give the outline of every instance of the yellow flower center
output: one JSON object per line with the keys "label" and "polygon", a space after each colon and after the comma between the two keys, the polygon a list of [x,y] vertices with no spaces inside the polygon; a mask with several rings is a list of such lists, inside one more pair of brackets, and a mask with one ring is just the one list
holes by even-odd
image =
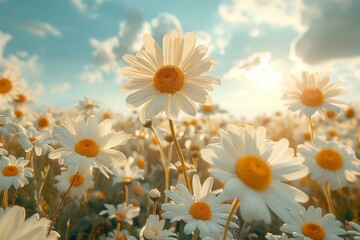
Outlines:
{"label": "yellow flower center", "polygon": [[272,176],[272,172],[270,168],[260,157],[253,155],[248,155],[239,159],[237,163],[236,170],[238,177],[248,186],[256,190],[261,191],[266,189],[271,183]]}
{"label": "yellow flower center", "polygon": [[321,168],[328,170],[335,171],[339,169],[343,166],[343,162],[344,162],[342,157],[336,150],[332,149],[323,149],[325,150],[321,150],[316,156],[316,161]]}
{"label": "yellow flower center", "polygon": [[4,176],[9,177],[17,176],[19,171],[18,167],[16,166],[6,166],[5,169],[4,167],[2,172]]}
{"label": "yellow flower center", "polygon": [[122,221],[126,218],[126,214],[122,213],[123,212],[119,212],[117,213],[116,214],[116,215],[120,221]]}
{"label": "yellow flower center", "polygon": [[9,92],[10,92],[13,87],[12,82],[10,80],[6,79],[1,79],[0,82],[0,94],[5,94]]}
{"label": "yellow flower center", "polygon": [[104,113],[103,114],[103,119],[111,119],[112,117],[112,115],[110,113],[106,112]]}
{"label": "yellow flower center", "polygon": [[12,100],[16,103],[24,103],[26,100],[26,96],[23,94],[19,94]]}
{"label": "yellow flower center", "polygon": [[115,240],[127,240],[126,236],[124,235],[120,236],[117,236]]}
{"label": "yellow flower center", "polygon": [[214,109],[212,105],[203,105],[203,111],[209,113],[213,112]]}
{"label": "yellow flower center", "polygon": [[142,195],[143,189],[141,186],[137,186],[133,188],[133,191],[135,195],[140,196]]}
{"label": "yellow flower center", "polygon": [[136,163],[137,163],[137,165],[140,169],[144,169],[146,164],[146,163],[144,159],[138,159]]}
{"label": "yellow flower center", "polygon": [[355,113],[354,109],[351,108],[347,110],[346,115],[347,118],[353,118],[355,114]]}
{"label": "yellow flower center", "polygon": [[311,223],[307,223],[302,226],[302,231],[303,235],[310,238],[314,240],[323,240],[325,236],[325,233],[323,228],[317,224]]}
{"label": "yellow flower center", "polygon": [[191,205],[189,209],[189,212],[193,218],[203,220],[205,221],[210,219],[212,215],[211,209],[209,205],[205,202],[199,201],[201,202],[196,202]]}
{"label": "yellow flower center", "polygon": [[356,145],[356,147],[360,149],[360,140],[359,140]]}
{"label": "yellow flower center", "polygon": [[303,134],[303,137],[306,141],[310,141],[311,139],[311,133],[309,132],[307,132]]}
{"label": "yellow flower center", "polygon": [[32,143],[34,143],[37,139],[34,137],[29,137],[29,141]]}
{"label": "yellow flower center", "polygon": [[329,109],[326,113],[327,117],[330,119],[334,118],[336,115],[336,113],[334,111],[330,110]]}
{"label": "yellow flower center", "polygon": [[69,182],[72,183],[70,182],[74,181],[73,185],[73,186],[77,187],[81,186],[84,180],[83,176],[80,174],[79,174],[75,180],[75,182],[74,179],[76,175],[74,175],[69,178]]}
{"label": "yellow flower center", "polygon": [[93,108],[93,104],[86,104],[84,107],[85,109],[89,109]]}
{"label": "yellow flower center", "polygon": [[153,137],[152,140],[152,144],[157,145],[158,143],[158,142],[157,138]]}
{"label": "yellow flower center", "polygon": [[135,207],[139,207],[140,205],[140,203],[135,199],[133,199],[128,202],[133,205]]}
{"label": "yellow flower center", "polygon": [[48,127],[49,123],[48,119],[45,117],[43,117],[39,119],[38,121],[38,125],[41,129],[42,128]]}
{"label": "yellow flower center", "polygon": [[21,118],[23,116],[23,112],[19,110],[15,110],[14,113],[17,118]]}
{"label": "yellow flower center", "polygon": [[182,87],[184,83],[184,80],[185,76],[182,70],[176,66],[172,65],[165,65],[167,66],[163,66],[157,70],[153,78],[153,82],[156,90],[157,90],[162,93],[168,93],[173,94],[179,91]]}
{"label": "yellow flower center", "polygon": [[324,97],[322,92],[317,88],[308,88],[303,91],[300,97],[302,103],[307,106],[312,107],[316,107],[321,105],[324,101]]}
{"label": "yellow flower center", "polygon": [[331,137],[335,137],[339,136],[339,134],[336,130],[330,129],[328,132],[328,133]]}
{"label": "yellow flower center", "polygon": [[86,138],[86,139],[79,140],[75,146],[75,152],[83,156],[90,157],[96,157],[100,150],[99,147],[95,141],[91,139]]}

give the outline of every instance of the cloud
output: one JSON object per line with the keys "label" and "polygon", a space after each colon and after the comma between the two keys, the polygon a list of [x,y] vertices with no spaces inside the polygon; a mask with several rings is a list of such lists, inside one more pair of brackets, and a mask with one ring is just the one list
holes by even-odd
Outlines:
{"label": "cloud", "polygon": [[258,0],[249,1],[233,0],[230,4],[224,3],[219,5],[218,11],[223,20],[227,22],[234,23],[246,23],[258,25],[265,24],[274,26],[279,27],[292,27],[296,29],[302,29],[301,17],[302,1],[300,0],[289,1],[277,0],[270,1]]}
{"label": "cloud", "polygon": [[87,9],[87,5],[81,0],[70,0],[70,1],[76,9],[80,12],[85,12]]}
{"label": "cloud", "polygon": [[303,18],[307,20],[308,28],[293,41],[291,48],[290,58],[294,60],[299,60],[307,64],[319,64],[334,59],[355,57],[360,55],[360,50],[359,46],[360,40],[360,17],[359,13],[360,5],[360,1],[354,0],[349,0],[345,1],[329,1],[331,2],[313,1],[308,4],[308,8],[313,10],[311,15],[306,12],[303,13]]}
{"label": "cloud", "polygon": [[55,83],[50,86],[50,92],[54,94],[60,94],[65,92],[70,89],[70,84],[67,82],[64,82],[60,83]]}
{"label": "cloud", "polygon": [[53,36],[58,37],[62,36],[62,32],[49,23],[45,22],[38,21],[34,20],[29,20],[31,21],[21,22],[17,24],[17,25],[21,28],[30,33],[40,37],[44,37],[48,35],[52,35]]}
{"label": "cloud", "polygon": [[81,13],[92,19],[96,19],[98,16],[98,15],[97,11],[99,7],[100,6],[107,2],[109,2],[112,0],[95,0],[87,1],[87,3],[83,0],[70,0],[71,4]]}
{"label": "cloud", "polygon": [[42,66],[39,64],[37,55],[29,55],[28,53],[24,54],[25,53],[20,51],[16,54],[11,54],[7,56],[4,55],[4,51],[8,43],[12,40],[12,36],[9,34],[0,31],[0,71],[2,71],[6,69],[14,69],[21,72],[28,71],[32,72],[33,73],[38,73],[42,70]]}
{"label": "cloud", "polygon": [[84,81],[88,82],[89,84],[93,84],[97,82],[103,82],[103,80],[104,80],[101,72],[97,70],[92,71],[84,72],[80,77],[81,80]]}
{"label": "cloud", "polygon": [[103,70],[107,71],[111,69],[112,67],[116,65],[116,56],[114,52],[114,48],[119,45],[119,41],[117,37],[112,37],[103,41],[100,41],[94,38],[91,38],[90,41],[91,46],[95,49],[92,54],[93,63],[97,66],[101,67]]}
{"label": "cloud", "polygon": [[162,44],[163,36],[168,33],[171,29],[177,28],[181,29],[181,24],[178,18],[174,15],[167,13],[160,13],[159,15],[151,20],[151,29],[152,35],[157,42],[161,45]]}
{"label": "cloud", "polygon": [[214,46],[212,36],[207,32],[203,31],[200,31],[196,32],[197,36],[196,43],[197,45],[201,45],[205,46],[208,50],[207,54],[212,54],[210,53],[214,50]]}

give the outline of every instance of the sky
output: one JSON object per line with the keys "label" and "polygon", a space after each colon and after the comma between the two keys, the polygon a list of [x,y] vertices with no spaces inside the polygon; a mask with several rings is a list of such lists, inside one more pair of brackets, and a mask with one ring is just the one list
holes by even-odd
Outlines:
{"label": "sky", "polygon": [[14,68],[21,72],[36,97],[36,107],[53,106],[71,108],[84,96],[100,100],[100,106],[119,112],[130,112],[124,101],[128,94],[120,91],[121,85],[128,80],[120,75],[120,69],[126,65],[122,59],[123,54],[128,53],[133,54],[142,49],[142,35],[149,32],[161,45],[163,35],[176,27],[185,32],[197,32],[197,44],[205,45],[209,50],[207,55],[216,58],[216,68],[208,74],[220,78],[223,83],[210,93],[214,103],[236,116],[253,116],[271,113],[278,110],[283,110],[282,91],[286,83],[294,77],[299,77],[302,71],[318,72],[331,75],[331,82],[340,82],[350,92],[341,98],[347,102],[360,103],[360,0],[327,1],[295,0],[291,1],[281,0],[196,0],[67,0],[59,1],[39,0],[0,0],[0,71],[10,68]]}

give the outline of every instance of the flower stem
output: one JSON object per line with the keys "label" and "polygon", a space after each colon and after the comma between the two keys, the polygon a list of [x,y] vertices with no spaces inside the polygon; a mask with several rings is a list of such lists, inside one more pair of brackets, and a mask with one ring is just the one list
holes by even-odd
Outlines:
{"label": "flower stem", "polygon": [[185,179],[186,186],[190,193],[192,194],[192,191],[188,175],[187,174],[185,162],[184,156],[183,156],[180,145],[176,137],[173,121],[170,118],[169,120],[170,128],[172,137],[175,145],[176,150],[182,166],[182,170],[184,177],[184,181]]}
{"label": "flower stem", "polygon": [[79,172],[77,172],[74,178],[68,188],[63,197],[56,210],[52,220],[51,223],[50,227],[49,227],[47,236],[49,236],[52,229],[54,225],[59,213],[61,208],[64,203],[70,192],[71,188],[75,182],[78,176],[79,176]]}
{"label": "flower stem", "polygon": [[7,208],[8,206],[8,190],[4,190],[4,193],[2,201],[2,208]]}
{"label": "flower stem", "polygon": [[311,142],[313,143],[315,142],[314,131],[314,126],[312,117],[310,115],[309,120],[309,124],[311,136]]}
{"label": "flower stem", "polygon": [[328,183],[325,183],[322,187],[322,189],[323,191],[327,202],[329,213],[335,214],[333,203],[331,197],[331,190],[330,183],[326,182]]}
{"label": "flower stem", "polygon": [[156,138],[158,147],[159,147],[160,155],[164,171],[165,190],[169,190],[169,170],[168,165],[166,161],[164,152],[162,147],[161,144],[160,140],[153,126],[150,127],[150,128],[153,133],[155,138]]}
{"label": "flower stem", "polygon": [[197,229],[196,228],[193,234],[192,239],[193,240],[197,240],[197,239],[199,235],[199,230]]}
{"label": "flower stem", "polygon": [[223,238],[221,239],[226,240],[227,234],[228,228],[229,230],[230,223],[233,217],[233,216],[239,205],[239,199],[237,198],[236,197],[233,201],[231,210],[230,211],[229,216],[228,216],[224,230],[223,237]]}
{"label": "flower stem", "polygon": [[153,215],[156,215],[157,201],[154,201],[153,204]]}
{"label": "flower stem", "polygon": [[124,185],[125,191],[125,202],[127,206],[129,202],[129,188],[128,184],[126,184]]}
{"label": "flower stem", "polygon": [[16,190],[13,197],[11,205],[12,208],[15,204],[16,202],[16,200],[19,194],[20,188],[16,189]]}

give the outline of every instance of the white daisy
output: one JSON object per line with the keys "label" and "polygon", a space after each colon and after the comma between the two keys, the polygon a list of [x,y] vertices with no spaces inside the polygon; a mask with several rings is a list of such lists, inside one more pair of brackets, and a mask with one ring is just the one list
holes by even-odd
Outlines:
{"label": "white daisy", "polygon": [[119,233],[116,229],[109,233],[108,233],[106,238],[104,239],[107,240],[136,240],[136,238],[130,235],[130,233],[126,230],[121,230]]}
{"label": "white daisy", "polygon": [[3,156],[1,156],[0,167],[0,190],[7,190],[12,186],[16,189],[25,185],[29,183],[28,178],[32,178],[32,173],[33,169],[25,166],[28,165],[29,161],[24,159],[23,157],[17,158],[14,156],[10,155],[9,157]]}
{"label": "white daisy", "polygon": [[133,218],[137,217],[138,216],[140,212],[140,208],[139,207],[135,207],[131,204],[128,205],[125,203],[121,204],[118,204],[115,209],[115,206],[111,204],[105,204],[106,209],[108,210],[102,210],[99,214],[102,215],[109,214],[108,218],[111,219],[115,219],[118,221],[125,222],[129,224],[129,225],[133,225]]}
{"label": "white daisy", "polygon": [[21,89],[20,91],[12,100],[15,105],[25,105],[29,104],[33,102],[34,98],[31,91],[27,89]]}
{"label": "white daisy", "polygon": [[356,235],[354,237],[355,240],[360,240],[360,225],[354,222],[349,222],[349,224],[356,230],[350,230],[349,229],[348,234]]}
{"label": "white daisy", "polygon": [[34,121],[34,123],[33,123],[36,129],[41,130],[48,129],[52,129],[55,123],[55,118],[54,118],[52,113],[51,112],[47,112],[45,113],[39,113],[35,114]]}
{"label": "white daisy", "polygon": [[150,119],[162,112],[165,112],[168,118],[173,120],[177,118],[181,109],[185,113],[195,117],[197,110],[195,102],[201,103],[205,103],[208,92],[213,90],[211,84],[220,84],[220,80],[216,78],[202,75],[213,68],[215,60],[211,58],[202,59],[207,52],[207,48],[203,46],[195,47],[196,35],[194,32],[188,34],[184,37],[180,29],[174,29],[170,33],[165,35],[163,41],[163,53],[153,38],[147,34],[144,35],[144,46],[145,50],[138,52],[136,56],[127,54],[122,58],[131,66],[122,68],[122,75],[133,79],[122,87],[122,91],[135,91],[126,98],[126,102],[133,107],[138,107],[145,104],[140,113],[140,119]]}
{"label": "white daisy", "polygon": [[306,210],[304,209],[300,212],[290,211],[291,218],[287,219],[284,225],[279,229],[284,232],[290,233],[295,237],[306,240],[340,240],[343,239],[337,235],[347,234],[345,230],[341,228],[342,223],[336,219],[333,214],[327,214],[322,217],[322,212],[321,208],[315,208],[311,206]]}
{"label": "white daisy", "polygon": [[0,74],[0,105],[4,106],[5,105],[10,102],[19,94],[22,88],[21,86],[19,73],[13,70],[7,70]]}
{"label": "white daisy", "polygon": [[303,145],[298,145],[298,150],[299,154],[305,157],[305,163],[310,169],[311,178],[316,180],[321,185],[329,182],[333,191],[348,185],[348,182],[355,182],[356,178],[356,175],[360,175],[360,160],[356,158],[356,154],[350,146],[346,146],[337,141],[330,141],[328,142],[319,138],[315,138],[315,144],[313,144],[308,142]]}
{"label": "white daisy", "polygon": [[283,233],[282,235],[274,235],[270,233],[267,233],[265,237],[266,237],[267,240],[294,240],[294,238],[288,238],[288,236],[287,235]]}
{"label": "white daisy", "polygon": [[70,190],[70,197],[75,198],[81,198],[86,199],[88,190],[93,187],[94,183],[93,178],[93,173],[92,175],[93,168],[85,162],[81,163],[83,164],[76,165],[69,167],[64,171],[62,171],[60,175],[54,177],[59,182],[55,185],[59,191],[65,193],[75,177],[78,171],[79,173],[73,184],[72,188]]}
{"label": "white daisy", "polygon": [[158,215],[149,215],[149,217],[147,218],[145,226],[141,229],[140,234],[140,239],[142,240],[146,239],[147,240],[176,240],[177,236],[174,232],[175,228],[173,227],[169,229],[164,229],[165,221],[164,219],[160,220]]}
{"label": "white daisy", "polygon": [[140,180],[144,178],[144,170],[139,168],[137,165],[132,165],[132,163],[131,162],[127,162],[123,167],[114,167],[110,170],[112,170],[113,178],[113,184],[125,182],[126,183],[130,183],[133,181],[135,181]]}
{"label": "white daisy", "polygon": [[282,219],[286,219],[289,209],[301,210],[302,206],[296,202],[305,202],[309,199],[305,193],[283,182],[300,179],[308,174],[308,168],[304,166],[302,157],[294,157],[294,150],[290,148],[288,140],[282,139],[277,142],[266,140],[266,129],[263,127],[254,128],[250,126],[243,128],[229,124],[226,131],[222,130],[219,131],[220,138],[217,143],[211,144],[201,151],[201,155],[204,160],[216,167],[210,170],[211,174],[217,178],[225,181],[223,193],[230,199],[237,198],[241,201],[240,205],[241,215],[246,222],[254,220],[263,220],[267,223],[270,223],[271,219],[269,208]]}
{"label": "white daisy", "polygon": [[[176,184],[176,191],[169,190],[165,190],[165,194],[174,202],[162,204],[162,210],[166,211],[162,213],[162,217],[169,219],[171,223],[177,221],[184,221],[186,224],[184,228],[185,234],[192,234],[197,229],[199,230],[201,238],[208,237],[215,239],[219,239],[224,230],[224,226],[228,217],[231,207],[229,204],[221,204],[221,198],[210,192],[213,184],[213,180],[210,176],[201,187],[199,176],[194,174],[193,179],[193,189],[194,195],[192,196],[186,187],[182,184]],[[230,227],[238,227],[234,222],[230,222]],[[227,235],[231,237],[231,233],[228,230]]]}
{"label": "white daisy", "polygon": [[326,111],[331,110],[335,112],[339,112],[342,110],[340,106],[345,104],[344,102],[333,98],[345,94],[347,91],[341,88],[340,87],[340,83],[333,84],[329,82],[329,75],[321,75],[317,73],[311,74],[313,73],[303,72],[301,80],[295,78],[291,85],[285,91],[283,99],[286,103],[285,105],[289,107],[289,110],[294,111],[299,111],[301,117],[304,113],[308,117],[312,116],[314,113],[319,112],[324,118],[326,115]]}
{"label": "white daisy", "polygon": [[106,120],[98,124],[97,120],[94,116],[90,116],[86,122],[82,117],[77,118],[74,122],[70,122],[68,127],[63,126],[57,127],[59,126],[53,127],[55,132],[54,137],[63,147],[57,149],[49,154],[49,159],[63,159],[65,165],[75,164],[79,164],[84,161],[94,167],[99,169],[106,177],[109,177],[110,169],[114,166],[122,166],[126,159],[126,156],[121,152],[112,148],[119,145],[125,144],[128,138],[126,134],[122,132],[116,132],[112,131],[112,124],[110,120]]}
{"label": "white daisy", "polygon": [[35,151],[35,154],[38,156],[45,154],[48,150],[52,151],[54,149],[48,144],[54,144],[54,140],[52,139],[52,135],[50,130],[38,131],[35,128],[31,127],[26,131],[24,132],[20,132],[18,135],[18,142],[26,152],[28,152],[32,149],[36,150]]}
{"label": "white daisy", "polygon": [[57,232],[51,231],[49,236],[47,236],[48,229],[50,226],[50,220],[45,218],[39,218],[39,214],[35,214],[31,217],[25,220],[25,208],[18,206],[13,207],[4,209],[0,207],[0,227],[1,239],[12,240],[24,239],[29,240],[54,240],[59,238],[60,236]]}
{"label": "white daisy", "polygon": [[[88,97],[84,96],[84,99],[79,100],[77,106],[76,106],[79,111],[83,113],[91,113],[95,108],[99,108],[99,101]],[[106,119],[108,119],[107,117]]]}

